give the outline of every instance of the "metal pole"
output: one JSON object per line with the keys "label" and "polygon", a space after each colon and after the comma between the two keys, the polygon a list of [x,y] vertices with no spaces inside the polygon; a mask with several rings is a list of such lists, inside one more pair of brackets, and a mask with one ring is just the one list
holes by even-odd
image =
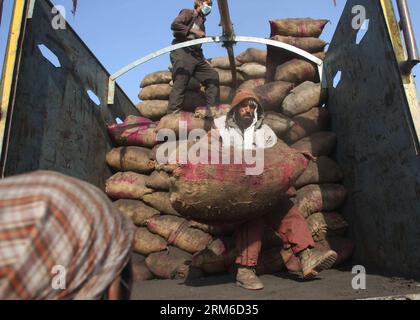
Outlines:
{"label": "metal pole", "polygon": [[[232,22],[231,21],[229,9],[227,0],[218,0],[219,12],[220,12],[221,20],[220,24],[221,24],[223,31],[223,36],[230,40],[232,40],[235,36]],[[234,42],[230,41],[224,43],[224,47],[226,47],[229,59],[231,69],[232,77],[232,85],[235,91],[238,85],[237,80],[236,63],[233,46]]]}
{"label": "metal pole", "polygon": [[399,12],[400,18],[400,27],[403,31],[405,42],[408,58],[405,68],[405,72],[410,73],[413,67],[420,62],[420,57],[417,46],[413,27],[409,9],[408,5],[406,0],[397,0],[397,4]]}

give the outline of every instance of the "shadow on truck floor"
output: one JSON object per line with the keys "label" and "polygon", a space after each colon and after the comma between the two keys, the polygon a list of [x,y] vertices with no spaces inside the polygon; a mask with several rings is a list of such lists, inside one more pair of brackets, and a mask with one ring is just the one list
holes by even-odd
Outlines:
{"label": "shadow on truck floor", "polygon": [[139,300],[228,300],[237,299],[262,300],[266,299],[275,300],[312,300],[316,299],[329,300],[350,300],[416,294],[420,293],[420,283],[412,280],[370,274],[366,275],[366,289],[354,289],[351,284],[355,276],[351,271],[350,266],[338,269],[327,270],[322,273],[318,279],[311,281],[300,281],[297,274],[283,273],[272,275],[262,275],[261,279],[265,285],[265,289],[260,291],[250,291],[237,287],[232,274],[194,278],[183,280],[155,280],[136,282],[133,288],[132,299]]}

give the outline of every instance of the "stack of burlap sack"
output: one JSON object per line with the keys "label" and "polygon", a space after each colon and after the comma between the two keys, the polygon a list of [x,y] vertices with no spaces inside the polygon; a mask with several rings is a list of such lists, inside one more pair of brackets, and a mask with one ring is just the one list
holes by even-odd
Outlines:
{"label": "stack of burlap sack", "polygon": [[[235,219],[212,223],[211,213],[224,205],[208,203],[221,198],[213,195],[217,190],[202,192],[208,185],[199,183],[195,193],[195,186],[183,190],[179,185],[197,178],[197,172],[204,172],[191,167],[194,172],[184,180],[174,173],[172,167],[161,165],[156,158],[158,148],[164,145],[157,135],[160,129],[171,129],[176,135],[178,140],[184,138],[180,135],[181,123],[188,123],[187,132],[197,129],[209,131],[212,125],[212,119],[206,111],[202,89],[191,81],[186,100],[189,112],[167,115],[168,101],[172,80],[170,71],[161,71],[146,76],[142,82],[140,96],[142,101],[137,107],[143,117],[128,116],[123,123],[109,126],[108,131],[116,146],[107,156],[107,162],[117,173],[107,180],[106,191],[121,211],[129,216],[138,227],[134,247],[136,280],[182,278],[193,275],[210,274],[227,272],[234,266],[235,250],[234,241]],[[321,87],[317,66],[303,59],[297,58],[276,49],[269,49],[268,53],[251,47],[236,57],[240,88],[252,89],[258,95],[266,112],[265,122],[285,144],[279,150],[293,150],[311,154],[315,157],[303,167],[297,165],[292,187],[288,186],[287,195],[301,209],[316,242],[316,250],[334,249],[338,254],[337,267],[352,255],[353,245],[345,236],[348,226],[344,218],[337,212],[346,200],[346,190],[342,184],[343,174],[333,157],[336,144],[336,135],[329,130],[329,111],[324,106],[327,98]],[[327,44],[318,38],[326,24],[326,20],[298,19],[272,20],[272,39],[288,43],[324,58],[323,48]],[[263,247],[258,269],[259,274],[278,272],[287,269],[298,272],[300,266],[289,248],[283,245],[278,235],[268,227],[264,234]],[[211,116],[216,118],[229,112],[232,95],[232,77],[227,56],[209,60],[220,74],[223,104],[210,108]],[[279,189],[270,184],[269,188],[259,190],[267,193],[263,201],[273,203]],[[194,220],[189,213],[197,208],[207,208],[205,223],[201,219]],[[231,180],[230,188],[222,190],[234,203],[239,194]],[[248,206],[235,208],[241,211],[259,207],[250,202]],[[242,181],[242,187],[247,188],[248,181],[255,187],[258,183],[251,179]],[[195,197],[203,197],[192,203],[187,202]],[[181,175],[188,175],[185,166]]]}

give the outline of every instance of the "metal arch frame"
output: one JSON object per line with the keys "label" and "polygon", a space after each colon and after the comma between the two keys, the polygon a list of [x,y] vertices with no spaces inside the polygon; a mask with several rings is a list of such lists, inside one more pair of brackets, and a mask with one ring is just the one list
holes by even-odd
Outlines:
{"label": "metal arch frame", "polygon": [[209,43],[244,42],[250,42],[264,44],[283,49],[296,54],[318,65],[318,72],[322,83],[324,81],[323,72],[323,61],[315,56],[303,50],[291,45],[277,41],[258,37],[236,36],[229,38],[222,36],[216,36],[214,37],[208,37],[184,42],[161,49],[142,58],[135,61],[119,70],[110,76],[108,87],[108,104],[114,104],[115,88],[115,83],[117,79],[133,69],[157,57],[175,50],[196,45]]}

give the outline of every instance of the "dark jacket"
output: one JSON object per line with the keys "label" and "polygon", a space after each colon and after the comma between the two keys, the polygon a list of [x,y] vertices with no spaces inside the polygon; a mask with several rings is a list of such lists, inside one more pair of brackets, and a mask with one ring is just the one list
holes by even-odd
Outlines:
{"label": "dark jacket", "polygon": [[[197,38],[190,32],[192,28],[197,28],[205,33],[205,24],[206,18],[201,14],[197,14],[195,10],[183,9],[175,19],[172,24],[171,27],[175,39],[173,40],[172,44],[176,44],[187,41]],[[190,47],[190,50],[194,51],[202,55],[201,44],[196,46]]]}

